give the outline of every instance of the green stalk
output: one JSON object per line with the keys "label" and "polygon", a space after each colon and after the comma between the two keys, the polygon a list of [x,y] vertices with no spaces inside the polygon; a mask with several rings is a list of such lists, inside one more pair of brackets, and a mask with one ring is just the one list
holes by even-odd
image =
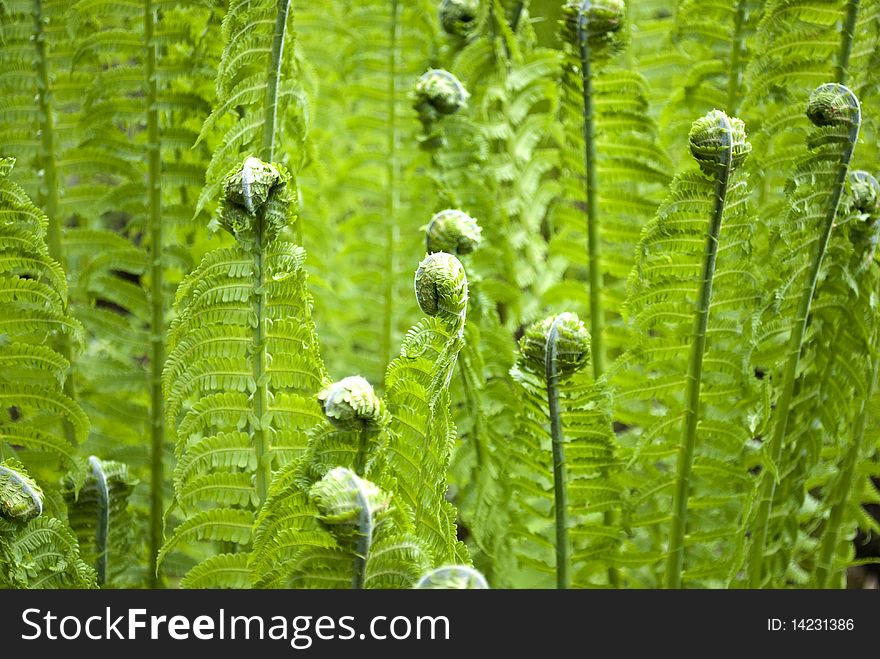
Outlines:
{"label": "green stalk", "polygon": [[[33,35],[37,73],[36,83],[37,89],[36,101],[38,109],[40,136],[40,146],[38,154],[39,169],[43,171],[40,192],[40,202],[47,216],[47,245],[50,256],[66,270],[66,261],[62,245],[62,224],[60,218],[59,189],[59,179],[56,158],[56,141],[52,92],[49,81],[49,59],[47,50],[43,6],[42,0],[34,0],[32,11],[34,26]],[[58,339],[57,350],[72,366],[73,363],[73,350],[68,338],[63,336]],[[72,400],[76,400],[76,391],[72,368],[65,380],[63,391]],[[70,445],[76,445],[75,431],[69,423],[65,423],[65,436]]]}
{"label": "green stalk", "polygon": [[[588,257],[590,292],[591,356],[594,379],[598,380],[605,372],[605,356],[604,334],[605,316],[601,298],[604,287],[604,279],[601,260],[601,231],[598,213],[596,164],[597,152],[595,137],[591,60],[587,35],[586,15],[582,14],[579,19],[577,31],[580,54],[583,96],[583,123],[585,178],[588,245]],[[609,584],[615,588],[620,586],[620,575],[616,567],[608,567]],[[610,510],[604,513],[605,526],[612,527],[616,525],[616,511]]]}
{"label": "green stalk", "polygon": [[395,290],[394,285],[397,266],[395,247],[398,241],[398,229],[396,220],[399,203],[398,180],[400,175],[397,154],[399,140],[397,114],[397,83],[399,26],[399,0],[391,0],[389,33],[390,51],[387,99],[388,125],[388,135],[386,169],[386,214],[384,268],[385,277],[383,295],[383,320],[381,340],[381,364],[386,365],[391,362],[393,348],[392,344],[393,336]]}
{"label": "green stalk", "polygon": [[816,573],[816,587],[822,589],[826,588],[831,573],[834,554],[839,542],[841,527],[846,510],[850,503],[850,498],[855,482],[856,467],[863,443],[868,417],[868,402],[872,397],[877,385],[878,371],[880,371],[880,359],[875,357],[871,364],[870,385],[865,398],[862,402],[860,412],[856,422],[853,438],[844,455],[831,496],[835,501],[831,509],[821,538]]}
{"label": "green stalk", "polygon": [[262,131],[261,159],[268,163],[274,162],[275,140],[278,102],[278,92],[286,31],[287,18],[289,10],[290,0],[278,0],[276,19],[273,36],[271,53],[268,64],[264,102],[264,119]]}
{"label": "green stalk", "polygon": [[669,539],[665,586],[671,589],[682,588],[682,572],[684,564],[684,542],[687,529],[688,503],[699,415],[702,370],[720,233],[732,167],[733,136],[729,120],[723,117],[727,123],[724,135],[726,141],[725,148],[721,151],[715,187],[715,202],[704,251],[701,286],[694,317],[693,340],[689,357],[686,397],[686,405],[683,422],[682,438],[678,456],[671,526]]}
{"label": "green stalk", "polygon": [[154,38],[157,15],[150,0],[144,2],[144,21],[148,171],[147,175],[148,199],[148,222],[150,237],[150,289],[151,311],[150,344],[150,374],[151,474],[150,541],[150,587],[157,588],[161,586],[161,579],[158,573],[158,555],[163,539],[163,509],[165,426],[164,398],[162,388],[162,371],[165,360],[165,305],[163,256],[164,242],[161,212],[161,151],[158,102],[157,75],[157,50]]}
{"label": "green stalk", "polygon": [[841,43],[838,60],[834,72],[834,80],[840,84],[846,84],[848,75],[848,67],[854,41],[854,36],[860,5],[860,0],[849,0],[847,4],[847,14],[846,19],[841,36]]}
{"label": "green stalk", "polygon": [[365,426],[358,430],[358,449],[355,457],[354,470],[357,475],[363,477],[370,436],[370,430]]}
{"label": "green stalk", "polygon": [[97,575],[97,582],[99,586],[105,586],[108,562],[109,514],[109,493],[106,478],[100,462],[95,456],[90,456],[88,461],[95,479],[99,506],[95,537],[97,555],[95,568]]}
{"label": "green stalk", "polygon": [[[788,345],[788,357],[783,378],[783,388],[775,409],[776,421],[771,439],[766,449],[777,467],[781,460],[791,406],[793,401],[799,363],[812,301],[814,296],[821,266],[830,238],[861,124],[861,113],[856,99],[855,117],[850,130],[848,143],[841,157],[831,199],[825,217],[820,237],[812,257],[810,267],[800,300],[797,314]],[[750,551],[748,579],[751,588],[761,588],[763,575],[764,552],[769,526],[770,516],[777,483],[774,475],[765,467],[760,485],[760,498]]]}
{"label": "green stalk", "polygon": [[553,462],[555,527],[556,533],[556,569],[558,589],[568,589],[570,585],[570,551],[568,531],[568,503],[564,447],[564,443],[558,399],[559,395],[557,363],[558,319],[552,325],[548,334],[545,353],[545,372],[549,415],[550,419]]}
{"label": "green stalk", "polygon": [[266,302],[266,290],[264,256],[264,232],[265,226],[264,209],[260,209],[254,223],[254,237],[252,248],[254,287],[252,294],[252,304],[255,321],[253,331],[251,362],[251,367],[256,389],[252,394],[253,406],[253,417],[249,423],[257,460],[256,487],[259,502],[258,508],[265,502],[271,477],[271,451],[268,428],[264,427],[269,409],[269,383],[265,310]]}
{"label": "green stalk", "polygon": [[598,379],[605,372],[604,321],[604,311],[601,298],[604,286],[601,259],[601,239],[597,200],[596,161],[597,153],[595,139],[591,62],[588,40],[586,15],[582,14],[579,19],[577,31],[579,45],[583,93],[583,124],[586,204],[588,244],[588,260],[590,289],[591,355],[594,378]]}
{"label": "green stalk", "polygon": [[735,18],[733,42],[730,60],[730,73],[728,78],[727,105],[726,111],[730,117],[738,113],[740,101],[740,92],[743,75],[741,68],[742,64],[742,52],[744,44],[743,33],[746,11],[746,0],[738,0]]}
{"label": "green stalk", "polygon": [[352,589],[364,589],[366,567],[372,542],[374,528],[372,511],[369,506],[368,499],[359,483],[358,485],[357,500],[360,510],[358,517],[358,538],[354,563],[354,572],[352,583]]}

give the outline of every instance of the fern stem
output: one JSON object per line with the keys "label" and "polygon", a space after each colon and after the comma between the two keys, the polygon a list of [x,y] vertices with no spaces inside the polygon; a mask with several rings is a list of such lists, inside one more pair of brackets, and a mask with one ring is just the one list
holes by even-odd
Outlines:
{"label": "fern stem", "polygon": [[352,583],[352,589],[363,589],[366,575],[366,567],[372,542],[374,528],[372,511],[369,506],[369,501],[360,483],[357,484],[357,502],[360,509],[358,516],[358,536]]}
{"label": "fern stem", "polygon": [[88,461],[95,479],[98,498],[98,516],[95,534],[95,539],[97,554],[95,569],[97,574],[97,582],[100,587],[106,584],[109,546],[108,540],[109,534],[109,495],[106,477],[99,460],[94,456],[90,456]]}
{"label": "fern stem", "polygon": [[521,0],[516,3],[511,14],[510,27],[512,33],[516,33],[525,8],[526,2],[525,0]]}
{"label": "fern stem", "polygon": [[693,335],[689,360],[681,445],[679,447],[666,572],[665,587],[673,589],[681,588],[684,563],[684,542],[687,529],[689,495],[699,415],[703,360],[706,346],[707,332],[720,233],[732,167],[733,135],[729,119],[722,114],[725,130],[723,134],[724,147],[721,151],[715,187],[715,204],[709,226],[704,253],[700,292],[695,311]]}
{"label": "fern stem", "polygon": [[[578,37],[581,65],[583,104],[583,127],[588,250],[588,258],[590,293],[591,357],[594,379],[598,380],[605,373],[605,359],[604,330],[605,320],[602,296],[604,285],[601,258],[601,237],[598,213],[596,164],[597,152],[595,137],[591,60],[587,35],[587,17],[581,14],[578,24]],[[620,578],[618,570],[613,567],[608,567],[609,584],[613,587],[620,587]],[[604,513],[604,524],[610,528],[616,527],[616,513],[612,509]]]}
{"label": "fern stem", "polygon": [[[782,390],[775,409],[776,422],[766,452],[778,471],[781,459],[790,411],[794,395],[800,358],[812,303],[823,259],[827,249],[852,157],[858,137],[861,121],[861,112],[856,99],[855,114],[846,145],[839,162],[837,175],[818,242],[814,251],[787,349],[788,356],[784,372]],[[751,588],[761,588],[763,576],[764,550],[768,533],[770,516],[777,483],[777,478],[773,471],[765,467],[760,485],[760,500],[750,547],[748,580]]]}
{"label": "fern stem", "polygon": [[274,162],[275,139],[278,103],[278,91],[280,79],[287,20],[291,0],[278,0],[276,17],[271,52],[268,65],[264,103],[264,118],[262,130],[261,158],[266,162]]}
{"label": "fern stem", "polygon": [[255,388],[252,395],[253,407],[253,418],[249,421],[250,431],[257,460],[256,481],[256,488],[260,507],[265,502],[271,477],[271,455],[268,434],[265,421],[269,408],[269,375],[267,371],[266,327],[265,308],[266,302],[264,252],[265,225],[264,210],[261,210],[256,218],[252,253],[254,272],[254,288],[252,292],[252,300],[254,319],[251,365]]}
{"label": "fern stem", "polygon": [[397,265],[395,247],[398,241],[398,228],[396,220],[399,203],[398,192],[399,166],[397,154],[399,140],[397,110],[397,85],[399,26],[399,0],[391,0],[389,34],[390,46],[387,107],[388,136],[386,167],[386,215],[385,238],[383,308],[381,344],[381,365],[386,365],[391,362],[394,319],[395,285]]}
{"label": "fern stem", "polygon": [[[40,200],[47,217],[47,245],[50,256],[66,270],[66,261],[62,244],[62,223],[60,217],[59,190],[59,181],[56,158],[56,140],[52,90],[49,81],[49,56],[46,45],[45,20],[42,0],[34,0],[32,10],[34,25],[33,37],[37,71],[37,100],[39,116],[40,144],[38,156],[39,169],[42,173],[42,184],[40,190]],[[61,336],[56,346],[59,353],[72,365],[73,350],[69,338]],[[63,389],[64,393],[72,400],[76,400],[76,390],[72,367],[71,371],[65,379]],[[76,445],[76,434],[74,428],[68,423],[64,424],[65,437],[70,444]]]}
{"label": "fern stem", "polygon": [[744,44],[743,31],[745,21],[747,0],[738,0],[734,24],[734,31],[730,64],[730,70],[728,78],[727,112],[730,117],[739,112],[740,93],[743,75],[742,66],[742,52]]}
{"label": "fern stem", "polygon": [[365,426],[358,430],[358,448],[355,457],[354,466],[354,470],[357,475],[363,477],[367,454],[370,434],[370,430]]}
{"label": "fern stem", "polygon": [[564,439],[562,430],[559,403],[557,360],[558,319],[552,325],[548,334],[545,356],[545,372],[549,415],[550,419],[553,462],[555,526],[556,536],[556,572],[558,589],[568,589],[570,585],[569,565],[570,561],[570,552],[568,530],[568,503],[564,446]]}
{"label": "fern stem", "polygon": [[839,542],[841,527],[846,509],[850,506],[851,493],[854,487],[856,466],[862,446],[868,419],[868,403],[876,390],[880,359],[875,357],[871,364],[870,385],[865,398],[861,403],[861,408],[854,429],[853,438],[844,455],[837,479],[829,496],[834,502],[832,506],[820,541],[819,556],[816,569],[815,586],[821,589],[826,588],[832,569],[834,554]]}
{"label": "fern stem", "polygon": [[849,0],[847,4],[847,14],[841,37],[841,44],[839,52],[838,60],[835,66],[834,75],[835,82],[842,84],[847,84],[849,62],[855,37],[855,31],[860,5],[860,0]]}
{"label": "fern stem", "polygon": [[144,23],[148,170],[147,175],[148,199],[148,222],[150,238],[150,290],[151,312],[150,343],[150,373],[151,477],[149,579],[151,588],[161,587],[161,579],[158,574],[158,555],[163,539],[163,509],[165,430],[165,415],[162,385],[162,371],[165,360],[165,308],[163,256],[164,242],[161,212],[161,145],[160,140],[157,77],[157,50],[154,37],[157,14],[150,0],[144,2]]}
{"label": "fern stem", "polygon": [[597,201],[596,160],[597,153],[595,139],[591,62],[587,32],[587,17],[582,13],[578,23],[578,34],[583,90],[583,126],[588,252],[588,259],[590,292],[591,354],[594,378],[598,379],[605,372],[605,352],[603,336],[604,328],[604,311],[601,298],[603,290],[603,277],[601,261],[600,230]]}

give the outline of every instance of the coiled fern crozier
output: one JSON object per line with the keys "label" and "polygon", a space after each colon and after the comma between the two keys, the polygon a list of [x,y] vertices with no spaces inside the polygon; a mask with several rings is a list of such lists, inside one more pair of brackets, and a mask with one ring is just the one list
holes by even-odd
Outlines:
{"label": "coiled fern crozier", "polygon": [[[296,219],[296,194],[293,179],[284,167],[249,157],[226,176],[216,222],[236,238],[236,246],[211,252],[179,287],[175,304],[176,317],[169,335],[169,354],[163,377],[169,423],[175,427],[177,438],[174,505],[181,508],[185,518],[164,545],[160,558],[182,545],[198,540],[230,543],[241,550],[249,546],[255,510],[267,499],[273,468],[280,468],[302,453],[307,445],[303,431],[312,426],[320,413],[313,397],[326,378],[310,313],[310,299],[305,286],[304,249],[281,239],[280,232]],[[182,581],[190,588],[209,585],[246,586],[249,582],[246,551],[197,557],[199,563]]]}
{"label": "coiled fern crozier", "polygon": [[[739,537],[749,484],[747,473],[738,464],[742,447],[749,438],[748,411],[738,401],[748,398],[749,380],[737,343],[758,297],[749,258],[754,222],[743,164],[751,149],[743,122],[716,109],[694,123],[689,136],[690,150],[700,169],[686,169],[674,178],[669,197],[643,232],[631,277],[625,313],[630,327],[631,347],[616,368],[637,370],[640,377],[620,392],[619,403],[643,429],[631,461],[636,469],[631,478],[630,523],[640,529],[625,551],[633,562],[648,569],[636,574],[637,581],[674,588],[697,583],[724,584],[731,578],[737,559]],[[666,559],[662,578],[654,570],[661,559]],[[646,409],[637,401],[651,401]]]}
{"label": "coiled fern crozier", "polygon": [[[771,433],[766,445],[757,512],[753,523],[749,561],[749,583],[754,588],[763,584],[766,543],[775,539],[781,520],[776,518],[771,529],[771,514],[778,482],[787,472],[783,460],[797,384],[801,376],[800,361],[804,348],[811,308],[847,179],[849,168],[861,128],[861,105],[851,90],[837,83],[826,83],[816,88],[811,95],[806,109],[808,117],[816,127],[808,142],[810,151],[799,163],[791,188],[790,213],[780,232],[782,247],[775,271],[781,274],[776,304],[767,312],[770,316],[792,320],[784,353],[779,358],[781,388],[771,418]],[[780,327],[776,321],[763,335],[773,342]],[[803,267],[804,253],[811,255],[808,268]]]}
{"label": "coiled fern crozier", "polygon": [[508,447],[501,477],[509,489],[510,507],[509,549],[515,553],[528,584],[534,587],[548,587],[546,576],[555,574],[555,586],[561,588],[607,585],[613,576],[604,574],[618,541],[618,530],[607,522],[607,511],[618,512],[622,496],[611,475],[618,465],[612,426],[611,395],[603,380],[597,382],[587,373],[590,359],[590,335],[575,314],[561,313],[531,325],[521,339],[519,358],[511,374],[517,383],[518,410],[515,433],[517,441]]}
{"label": "coiled fern crozier", "polygon": [[364,378],[352,376],[327,386],[319,395],[326,419],[311,431],[308,449],[303,457],[276,476],[266,503],[257,518],[252,564],[255,584],[261,587],[402,588],[409,587],[429,565],[424,547],[412,533],[411,512],[393,495],[394,477],[387,464],[390,417],[383,402]]}

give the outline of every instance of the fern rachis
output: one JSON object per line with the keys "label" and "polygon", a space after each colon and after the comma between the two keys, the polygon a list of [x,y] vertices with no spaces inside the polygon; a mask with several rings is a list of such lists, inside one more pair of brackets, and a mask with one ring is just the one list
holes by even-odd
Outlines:
{"label": "fern rachis", "polygon": [[[811,307],[822,263],[831,235],[861,125],[861,108],[858,100],[848,88],[835,82],[818,87],[811,95],[807,113],[813,123],[820,127],[830,127],[841,134],[831,136],[840,147],[839,153],[833,153],[839,158],[834,169],[835,177],[831,184],[831,193],[822,212],[822,224],[803,283],[789,341],[780,397],[774,410],[775,424],[766,450],[770,460],[777,465],[781,459],[791,407],[798,376],[798,368]],[[773,470],[765,469],[761,478],[760,498],[751,545],[749,567],[749,582],[752,587],[759,587],[763,580],[764,550],[776,484],[776,476]]]}
{"label": "fern rachis", "polygon": [[666,588],[680,588],[684,560],[684,540],[686,532],[690,481],[700,410],[700,391],[713,284],[722,223],[731,173],[734,167],[740,166],[752,147],[746,140],[742,122],[716,110],[695,123],[690,136],[691,150],[705,172],[715,179],[715,204],[709,224],[700,280],[701,285],[694,313],[693,335],[688,365],[686,402],[679,453],[668,550],[669,554],[666,577]]}

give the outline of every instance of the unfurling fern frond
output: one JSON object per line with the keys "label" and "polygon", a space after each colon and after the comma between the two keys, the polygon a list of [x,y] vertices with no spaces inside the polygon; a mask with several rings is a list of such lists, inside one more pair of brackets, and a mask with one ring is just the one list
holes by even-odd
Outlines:
{"label": "unfurling fern frond", "polygon": [[[206,171],[206,184],[199,197],[197,210],[201,210],[221,192],[224,174],[247,153],[258,153],[265,162],[281,161],[295,172],[301,167],[303,154],[301,149],[307,132],[304,99],[297,74],[299,68],[293,34],[293,13],[290,9],[291,0],[233,0],[223,20],[223,39],[225,46],[216,77],[217,104],[201,129],[199,141],[207,139],[216,131],[222,132],[221,144],[215,151]],[[283,142],[288,146],[283,151],[275,149]]]}
{"label": "unfurling fern frond", "polygon": [[129,475],[128,466],[116,462],[102,461],[91,455],[88,460],[88,475],[81,487],[70,479],[65,480],[63,493],[67,506],[69,523],[77,538],[83,560],[95,567],[98,586],[118,586],[124,583],[124,572],[136,563],[137,553],[133,554],[134,532],[129,506],[129,498],[137,482]]}
{"label": "unfurling fern frond", "polygon": [[533,324],[520,341],[520,355],[511,375],[517,381],[517,410],[515,431],[503,447],[495,447],[502,457],[502,476],[509,498],[496,513],[509,519],[508,548],[516,557],[516,566],[496,578],[519,585],[565,588],[608,584],[607,567],[618,541],[619,530],[613,524],[621,503],[621,492],[612,475],[618,465],[611,421],[611,396],[604,381],[594,381],[589,373],[590,335],[575,314],[563,313]]}
{"label": "unfurling fern frond", "polygon": [[383,403],[366,380],[353,375],[329,386],[318,395],[327,419],[311,430],[308,449],[303,457],[276,476],[268,498],[257,518],[251,563],[255,585],[262,587],[399,588],[410,586],[429,563],[424,548],[412,532],[411,514],[392,491],[396,484],[387,462],[390,418]]}
{"label": "unfurling fern frond", "polygon": [[[775,495],[782,501],[793,501],[792,508],[800,502],[796,525],[788,523],[775,560],[784,579],[778,584],[805,583],[821,588],[840,584],[848,563],[853,559],[853,546],[848,533],[861,527],[870,532],[861,503],[861,487],[871,483],[864,469],[874,451],[866,432],[871,414],[868,406],[876,388],[878,369],[878,321],[880,317],[876,295],[880,281],[875,251],[880,232],[880,187],[874,177],[863,171],[851,171],[826,256],[825,276],[817,287],[800,367],[803,372],[792,413],[791,447],[783,461],[787,469]],[[854,363],[854,354],[866,355],[869,364]]]}
{"label": "unfurling fern frond", "polygon": [[550,249],[551,257],[563,260],[567,268],[565,280],[544,297],[550,303],[588,312],[592,341],[592,368],[596,379],[605,373],[608,354],[618,354],[622,345],[619,316],[608,311],[621,309],[626,278],[632,267],[632,256],[640,231],[661,199],[660,194],[668,182],[671,165],[658,144],[656,127],[648,116],[645,81],[639,74],[614,65],[612,60],[623,46],[625,7],[621,0],[567,2],[561,34],[566,46],[560,86],[563,133],[559,146],[564,174],[563,191],[554,220],[555,227]]}
{"label": "unfurling fern frond", "polygon": [[[249,157],[225,178],[223,199],[215,221],[237,239],[234,247],[210,252],[179,288],[175,305],[177,316],[170,330],[169,353],[163,376],[169,422],[176,428],[178,460],[174,475],[175,501],[186,517],[163,547],[162,558],[181,544],[196,540],[232,543],[242,550],[249,545],[255,509],[266,500],[272,472],[300,455],[306,447],[305,433],[321,416],[314,397],[326,377],[312,321],[304,268],[305,250],[280,238],[281,231],[296,218],[295,182],[284,167]],[[242,551],[231,558],[215,556],[198,565],[184,581],[184,585],[242,585],[248,555]],[[229,578],[212,570],[220,559],[239,567],[229,571]],[[196,579],[209,572],[216,580]]]}
{"label": "unfurling fern frond", "polygon": [[396,478],[395,494],[412,513],[417,537],[427,545],[432,566],[467,561],[466,549],[456,538],[455,509],[446,499],[447,474],[455,441],[455,429],[450,412],[449,387],[463,343],[468,300],[468,286],[464,268],[456,257],[443,251],[428,256],[420,263],[415,276],[415,292],[420,308],[428,316],[410,330],[403,342],[399,356],[389,365],[385,380],[387,405],[392,417],[390,427],[389,466]]}
{"label": "unfurling fern frond", "polygon": [[23,588],[92,588],[96,587],[94,571],[80,557],[76,538],[66,524],[55,518],[43,516],[44,496],[41,489],[18,460],[8,459],[0,463],[0,568],[0,587]]}
{"label": "unfurling fern frond", "polygon": [[0,325],[0,406],[0,452],[14,445],[27,464],[26,454],[32,451],[48,455],[73,473],[79,471],[75,458],[76,445],[86,440],[90,422],[77,403],[65,394],[63,387],[69,375],[70,362],[52,347],[64,340],[82,344],[82,327],[67,312],[67,286],[64,270],[50,257],[45,240],[48,219],[30,200],[22,189],[8,179],[14,163],[12,159],[0,159],[0,302],[4,310]]}
{"label": "unfurling fern frond", "polygon": [[[791,467],[801,460],[799,453],[806,448],[797,436],[799,429],[792,412],[797,405],[804,372],[801,361],[804,350],[811,340],[808,325],[818,284],[826,270],[823,266],[847,180],[849,168],[861,128],[861,109],[859,101],[849,88],[835,83],[827,83],[816,88],[811,94],[806,113],[815,127],[808,140],[809,151],[800,159],[789,186],[789,212],[771,235],[776,249],[767,260],[775,265],[769,271],[774,278],[765,284],[766,288],[776,291],[774,300],[765,312],[758,339],[760,368],[770,371],[772,380],[778,383],[778,394],[770,420],[769,437],[762,448],[763,454],[759,504],[752,528],[749,569],[749,582],[752,587],[761,587],[768,561],[774,560],[766,551],[778,542],[785,523],[785,515],[773,514],[776,489]],[[797,506],[798,496],[784,501],[784,505]],[[810,256],[805,266],[805,254]]]}
{"label": "unfurling fern frond", "polygon": [[[700,166],[680,172],[672,182],[670,194],[642,235],[630,281],[626,309],[631,347],[615,368],[627,372],[627,386],[619,393],[619,417],[640,430],[626,481],[631,490],[624,523],[634,531],[625,549],[636,583],[671,586],[720,586],[729,582],[741,560],[739,541],[751,485],[747,470],[741,464],[742,449],[750,437],[749,409],[740,402],[749,400],[751,376],[743,363],[738,342],[757,303],[757,285],[750,256],[755,220],[748,203],[749,187],[742,163],[751,150],[742,122],[716,109],[694,123],[689,136],[691,154]],[[659,568],[665,559],[665,577]]]}
{"label": "unfurling fern frond", "polygon": [[[744,103],[746,118],[753,130],[756,150],[763,154],[760,167],[754,167],[752,173],[764,203],[768,205],[768,217],[785,214],[785,184],[801,157],[803,140],[810,127],[803,114],[803,107],[811,90],[826,81],[847,85],[865,105],[876,101],[880,86],[880,31],[877,27],[880,16],[880,3],[876,0],[842,0],[835,2],[820,0],[772,0],[767,2],[755,39],[754,53],[746,75],[747,96]],[[866,113],[863,151],[876,157],[877,123],[871,113]]]}

